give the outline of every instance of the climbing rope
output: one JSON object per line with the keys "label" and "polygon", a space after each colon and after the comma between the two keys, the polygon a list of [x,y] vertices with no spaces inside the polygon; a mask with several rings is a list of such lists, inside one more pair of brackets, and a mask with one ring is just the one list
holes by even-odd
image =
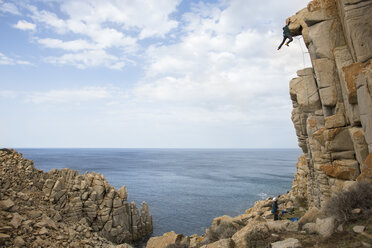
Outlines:
{"label": "climbing rope", "polygon": [[[302,37],[294,37],[299,43],[300,48],[301,48],[303,60],[303,68],[305,68],[306,67],[305,62],[305,54],[310,52],[308,52],[304,51],[304,50],[301,43]],[[308,105],[310,104],[310,100],[309,99],[314,93],[310,96],[309,93],[308,85],[306,83],[305,85],[307,98],[306,96],[306,104]]]}
{"label": "climbing rope", "polygon": [[305,52],[302,46],[301,41],[302,37],[294,37],[299,43],[302,53],[303,61],[303,65],[305,69],[305,54],[310,52]]}

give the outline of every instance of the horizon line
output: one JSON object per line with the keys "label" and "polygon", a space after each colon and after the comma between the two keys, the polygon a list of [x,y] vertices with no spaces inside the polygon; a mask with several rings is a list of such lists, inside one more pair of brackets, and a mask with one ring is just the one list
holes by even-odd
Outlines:
{"label": "horizon line", "polygon": [[2,147],[1,149],[53,149],[298,149],[302,149],[298,147],[282,147],[281,148],[275,147],[267,147],[265,148],[255,147],[207,147]]}

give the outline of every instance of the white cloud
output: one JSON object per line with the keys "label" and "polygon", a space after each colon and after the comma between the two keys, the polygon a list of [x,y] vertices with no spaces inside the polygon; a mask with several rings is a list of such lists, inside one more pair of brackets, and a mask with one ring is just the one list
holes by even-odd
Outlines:
{"label": "white cloud", "polygon": [[[297,40],[292,43],[290,48],[285,47],[281,52],[276,49],[281,40],[281,30],[274,32],[252,28],[250,23],[243,22],[235,17],[247,15],[247,10],[237,8],[236,2],[229,4],[223,3],[225,7],[202,4],[195,8],[194,12],[185,14],[183,18],[189,21],[182,27],[182,35],[177,43],[170,44],[152,45],[146,50],[147,65],[145,69],[145,76],[137,86],[125,92],[126,98],[115,97],[106,104],[120,106],[124,109],[131,105],[135,112],[164,113],[159,116],[170,119],[191,119],[203,116],[207,119],[212,120],[229,118],[246,122],[253,119],[269,119],[282,118],[288,114],[290,109],[287,86],[291,75],[295,73],[302,61],[302,57]],[[65,42],[54,39],[44,39],[38,41],[50,47],[83,52],[66,54],[60,57],[48,58],[48,61],[57,64],[74,65],[81,69],[96,66],[103,66],[119,70],[125,66],[126,61],[116,56],[108,54],[103,50],[83,51],[83,46],[90,46],[90,43],[80,40]],[[82,13],[81,19],[87,20],[91,18],[89,13]],[[103,14],[97,19],[107,20],[107,16]],[[230,23],[234,28],[227,28],[225,23]],[[120,17],[109,17],[113,19]]]}
{"label": "white cloud", "polygon": [[97,100],[106,99],[110,97],[109,91],[104,87],[85,87],[87,88],[77,89],[52,90],[45,92],[35,92],[27,93],[26,102],[39,103],[49,103],[64,104],[69,103],[69,104],[82,102],[93,101]]}
{"label": "white cloud", "polygon": [[87,23],[89,25],[100,25],[106,23],[114,23],[121,26],[127,30],[135,30],[139,32],[139,38],[145,38],[153,36],[163,36],[178,25],[176,21],[169,19],[169,15],[176,10],[177,5],[182,1],[178,0],[162,0],[156,1],[156,5],[152,0],[137,1],[125,0],[111,0],[102,2],[98,0],[85,0],[81,1],[65,1],[61,6],[61,10],[68,14],[71,20]]}
{"label": "white cloud", "polygon": [[[272,32],[267,29],[252,28],[252,24],[240,17],[248,15],[251,11],[246,4],[237,7],[239,1],[233,1],[223,4],[224,8],[207,4],[199,4],[192,13],[185,14],[184,18],[187,22],[181,33],[180,42],[173,44],[152,45],[147,51],[148,64],[146,68],[146,75],[138,86],[133,91],[134,98],[161,108],[162,113],[169,113],[168,118],[176,116],[192,116],[199,115],[198,120],[205,118],[215,120],[239,120],[243,122],[268,120],[272,121],[288,117],[291,108],[287,87],[290,76],[295,74],[302,62],[302,56],[297,39],[292,43],[290,48],[286,48],[280,51],[276,50],[282,38],[280,30]],[[251,15],[245,19],[255,19]]]}
{"label": "white cloud", "polygon": [[[58,17],[55,13],[29,5],[28,8],[32,13],[32,17],[34,21],[41,23],[51,28],[59,34],[63,34],[70,32],[87,36],[95,43],[99,44],[103,47],[133,45],[137,38],[145,38],[153,36],[163,36],[170,31],[178,26],[176,21],[169,19],[169,15],[176,10],[176,6],[180,3],[180,0],[165,0],[157,1],[155,5],[151,0],[145,1],[138,1],[134,2],[129,0],[123,1],[112,0],[108,1],[84,1],[65,1],[61,3],[60,8],[63,13],[67,14],[68,18],[64,19]],[[136,31],[131,33],[132,36],[125,35],[126,31]]]}
{"label": "white cloud", "polygon": [[77,53],[71,53],[65,54],[60,57],[50,57],[46,58],[46,61],[54,64],[67,65],[71,65],[75,66],[80,69],[84,69],[90,67],[97,67],[101,66],[119,70],[123,68],[126,64],[126,61],[119,58],[113,55],[108,54],[103,50],[90,50]]}
{"label": "white cloud", "polygon": [[38,42],[49,48],[57,48],[65,50],[74,51],[84,50],[89,49],[94,49],[96,46],[92,44],[85,40],[77,39],[79,40],[65,41],[67,42],[58,39],[46,38],[44,39],[39,39]]}
{"label": "white cloud", "polygon": [[19,20],[14,26],[15,28],[23,30],[34,30],[36,29],[36,25],[32,23],[28,22],[24,20]]}
{"label": "white cloud", "polygon": [[[136,53],[139,48],[137,40],[152,37],[162,37],[178,26],[178,22],[169,18],[169,15],[175,11],[181,0],[161,0],[156,2],[156,4],[149,0],[143,1],[134,1],[129,0],[121,1],[116,0],[104,1],[92,0],[70,1],[57,2],[59,10],[68,17],[62,18],[55,13],[32,5],[26,5],[31,14],[32,20],[40,26],[47,27],[54,31],[58,36],[65,36],[73,34],[83,38],[66,41],[62,38],[50,37],[35,38],[39,43],[49,48],[60,49],[79,53],[68,53],[58,58],[48,58],[46,61],[58,64],[71,64],[76,66],[81,69],[93,66],[105,66],[112,69],[120,69],[126,64],[123,58],[120,59],[108,49],[116,48],[121,50],[121,57],[127,57]],[[24,23],[19,23],[19,28],[25,27]],[[98,55],[98,58],[94,58],[93,55]]]}
{"label": "white cloud", "polygon": [[19,10],[15,4],[7,2],[0,1],[0,12],[9,13],[13,14],[14,15],[19,15],[21,14]]}
{"label": "white cloud", "polygon": [[[205,146],[214,145],[221,147],[225,145],[222,137],[219,144],[212,144],[207,138],[220,136],[219,130],[225,130],[228,137],[230,132],[237,136],[249,133],[265,140],[278,139],[277,144],[281,145],[281,139],[286,140],[283,134],[276,134],[279,122],[285,123],[284,127],[292,128],[290,117],[291,104],[288,92],[288,84],[295,71],[303,67],[302,53],[297,38],[289,47],[283,47],[281,51],[276,50],[282,38],[281,31],[285,18],[306,5],[305,1],[286,0],[282,1],[271,0],[258,2],[249,0],[222,1],[194,4],[190,12],[175,20],[168,16],[175,11],[180,1],[164,0],[150,6],[150,1],[109,0],[107,1],[89,0],[76,1],[69,0],[53,2],[53,8],[43,9],[39,3],[37,8],[29,5],[33,21],[37,26],[37,30],[32,34],[39,45],[52,49],[59,49],[56,53],[47,57],[46,61],[53,64],[74,66],[81,69],[92,67],[104,67],[114,69],[123,69],[128,63],[135,63],[139,67],[127,74],[141,79],[137,85],[126,84],[125,78],[127,71],[123,70],[123,77],[119,79],[107,74],[123,88],[101,87],[76,87],[68,81],[64,90],[53,90],[45,91],[25,92],[21,94],[28,102],[46,106],[51,103],[52,112],[57,115],[60,108],[72,107],[71,115],[79,115],[81,109],[74,107],[81,104],[88,109],[84,114],[95,121],[93,127],[100,125],[114,133],[127,133],[135,134],[134,141],[142,141],[142,146],[159,146],[159,140],[166,136],[177,144],[181,144],[180,138],[189,139],[188,134],[194,134],[195,146],[205,137]],[[0,53],[0,64],[15,64],[15,61]],[[148,143],[144,133],[154,136],[154,143]],[[234,143],[230,146],[245,146],[250,142]],[[79,120],[71,122],[74,127],[83,123]],[[99,114],[95,113],[97,105],[103,111]],[[269,138],[267,133],[279,136]],[[136,73],[141,70],[143,77]],[[134,58],[135,62],[131,62],[128,58]],[[58,11],[50,12],[57,7]]]}
{"label": "white cloud", "polygon": [[29,61],[21,60],[8,57],[2,53],[0,53],[0,65],[32,65]]}
{"label": "white cloud", "polygon": [[9,90],[0,90],[0,98],[14,98],[18,95],[17,92]]}

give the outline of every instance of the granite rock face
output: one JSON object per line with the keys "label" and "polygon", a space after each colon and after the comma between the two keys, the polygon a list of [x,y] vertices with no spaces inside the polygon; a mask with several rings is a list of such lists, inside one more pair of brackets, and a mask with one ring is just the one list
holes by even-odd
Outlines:
{"label": "granite rock face", "polygon": [[[292,119],[298,138],[299,147],[304,151],[299,157],[291,191],[278,197],[279,209],[305,209],[300,205],[306,205],[309,209],[297,223],[286,220],[274,221],[271,212],[272,198],[257,202],[243,214],[236,217],[222,216],[214,219],[212,225],[203,236],[191,235],[188,247],[196,248],[203,244],[205,248],[212,247],[302,247],[301,242],[294,238],[283,239],[283,232],[288,236],[292,233],[318,235],[320,239],[328,237],[335,231],[337,223],[333,217],[322,217],[321,207],[334,194],[342,190],[348,190],[359,181],[372,182],[372,42],[372,0],[313,0],[304,8],[291,17],[289,27],[293,35],[302,35],[309,52],[313,67],[297,71],[298,76],[290,81],[290,97],[293,104]],[[151,247],[165,247],[171,243],[178,247],[175,240],[178,236],[174,233],[169,233],[160,237],[151,239]],[[220,225],[235,227],[234,233],[228,237],[224,236],[217,241],[208,240],[211,230],[216,231]]]}
{"label": "granite rock face", "polygon": [[355,181],[372,181],[372,168],[367,157],[371,157],[372,147],[372,67],[371,63],[372,55],[372,0],[314,0],[309,3],[307,7],[291,17],[290,30],[297,35],[302,35],[308,49],[312,63],[312,67],[297,71],[298,77],[291,80],[290,85],[290,95],[293,105],[292,118],[298,138],[299,146],[304,151],[297,164],[297,171],[290,194],[294,197],[307,198],[311,206],[321,207],[331,195],[343,189]]}
{"label": "granite rock face", "polygon": [[[139,239],[152,232],[152,220],[147,204],[143,203],[140,212],[134,202],[127,202],[127,190],[124,186],[118,190],[108,184],[103,175],[95,173],[86,173],[82,175],[75,170],[68,169],[54,170],[46,173],[33,167],[33,161],[25,159],[18,153],[11,149],[0,149],[0,232],[4,237],[0,242],[0,246],[18,246],[24,242],[25,247],[116,247],[114,244],[121,244],[131,242]],[[118,247],[131,247],[125,244]]]}

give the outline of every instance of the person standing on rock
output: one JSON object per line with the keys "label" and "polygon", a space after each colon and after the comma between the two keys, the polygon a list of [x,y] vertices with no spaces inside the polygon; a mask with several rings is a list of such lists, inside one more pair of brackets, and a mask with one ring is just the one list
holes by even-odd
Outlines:
{"label": "person standing on rock", "polygon": [[288,18],[286,21],[286,26],[283,27],[283,40],[281,44],[279,46],[277,50],[280,50],[282,46],[288,37],[289,41],[285,44],[288,46],[289,46],[289,43],[293,41],[292,35],[290,30],[288,26],[289,26],[290,22],[290,21]]}
{"label": "person standing on rock", "polygon": [[274,197],[273,200],[272,208],[272,212],[274,215],[274,221],[278,220],[279,211],[278,208],[277,197]]}

